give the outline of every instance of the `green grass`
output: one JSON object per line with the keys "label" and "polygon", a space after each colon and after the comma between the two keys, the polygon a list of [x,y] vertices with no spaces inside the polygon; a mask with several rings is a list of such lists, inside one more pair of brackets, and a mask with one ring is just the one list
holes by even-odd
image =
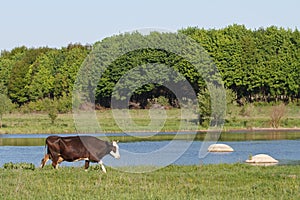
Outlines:
{"label": "green grass", "polygon": [[38,113],[26,114],[14,113],[12,114],[8,114],[4,116],[3,121],[3,126],[4,127],[0,128],[0,133],[5,134],[10,133],[14,134],[15,133],[25,134],[44,133],[68,133],[75,132],[75,128],[72,116],[72,114],[60,114],[55,122],[55,124],[52,124],[50,119],[47,114],[36,114]]}
{"label": "green grass", "polygon": [[[151,114],[149,110],[129,110],[130,118],[135,125],[133,126],[128,124],[128,116],[124,115],[125,111],[123,110],[113,116],[113,110],[107,110],[101,110],[96,112],[97,119],[101,128],[101,132],[120,132],[127,131],[131,132],[154,131],[163,131],[194,130],[204,130],[207,128],[195,124],[197,115],[193,114],[186,116],[181,116],[181,109],[158,110],[154,118],[151,118]],[[0,130],[0,134],[13,133],[25,134],[44,133],[75,133],[76,131],[74,120],[72,114],[60,114],[53,125],[47,114],[36,113],[26,114],[14,113],[10,114],[4,115],[3,122],[3,126]],[[224,126],[225,131],[236,129],[266,128],[270,128],[270,114],[272,110],[272,106],[250,106],[246,108],[235,106],[229,106],[227,111],[226,122]],[[289,128],[299,127],[300,123],[300,107],[295,105],[287,106],[285,115],[281,121],[280,127]],[[151,123],[151,119],[156,119],[152,122],[153,126]],[[160,127],[156,125],[160,123]],[[120,125],[126,128],[120,127]]]}
{"label": "green grass", "polygon": [[[3,128],[0,128],[0,134],[15,133],[25,134],[30,133],[30,134],[39,133],[74,133],[76,132],[74,120],[72,114],[59,114],[58,118],[56,119],[55,124],[52,124],[47,114],[39,114],[34,113],[30,114],[8,114],[4,116],[3,123],[4,124]],[[198,129],[198,125],[194,121],[190,120],[191,117],[196,119],[196,115],[183,118],[182,123],[182,127],[180,127],[181,117],[181,110],[179,109],[166,110],[165,118],[160,119],[160,117],[165,115],[163,110],[161,115],[158,113],[154,119],[158,120],[151,125],[151,118],[148,110],[130,110],[130,117],[135,126],[124,127],[126,131],[153,131],[157,130],[157,123],[162,123],[159,127],[158,131],[170,131],[185,130],[194,130]],[[101,128],[101,132],[123,132],[124,129],[120,128],[116,121],[124,125],[128,125],[127,121],[128,117],[120,118],[118,115],[114,116],[112,110],[102,110],[96,112],[97,119]]]}
{"label": "green grass", "polygon": [[[269,105],[260,106],[250,105],[242,107],[231,105],[227,109],[226,122],[224,128],[227,129],[233,129],[246,128],[248,129],[256,127],[257,128],[270,128],[270,117],[272,112],[273,106]],[[300,123],[300,106],[295,105],[291,104],[286,106],[286,110],[279,127],[286,128],[290,128],[299,127]]]}
{"label": "green grass", "polygon": [[187,166],[171,166],[149,173],[127,173],[120,170],[108,168],[108,174],[103,174],[98,167],[93,166],[87,173],[83,168],[65,167],[55,170],[48,166],[43,169],[27,170],[23,169],[0,169],[0,177],[1,181],[0,192],[0,199],[92,199],[181,199],[290,199],[300,199],[300,166],[287,166],[257,167],[244,164],[221,164],[217,165]]}

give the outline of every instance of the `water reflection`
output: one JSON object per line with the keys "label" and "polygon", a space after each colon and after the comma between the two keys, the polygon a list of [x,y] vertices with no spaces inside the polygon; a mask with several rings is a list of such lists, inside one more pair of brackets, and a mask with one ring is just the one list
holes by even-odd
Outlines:
{"label": "water reflection", "polygon": [[45,144],[45,139],[43,138],[0,138],[0,146],[41,146]]}
{"label": "water reflection", "polygon": [[[108,138],[112,137],[122,142],[143,141],[155,141],[170,140],[174,139],[174,135],[177,134],[177,139],[188,140],[203,141],[207,134],[203,132],[199,132],[195,135],[188,132],[161,132],[154,135],[150,132],[142,132],[140,133],[130,133],[130,135],[135,135],[137,137],[129,136],[125,133],[111,133],[103,134],[105,133],[93,134],[87,134],[89,135],[101,138]],[[300,140],[300,131],[288,131],[284,132],[278,131],[257,131],[255,132],[251,131],[246,132],[230,132],[222,133],[217,141],[261,141],[282,140]],[[0,146],[41,146],[45,144],[45,138],[51,134],[0,134]],[[56,134],[62,136],[73,136],[79,134]]]}

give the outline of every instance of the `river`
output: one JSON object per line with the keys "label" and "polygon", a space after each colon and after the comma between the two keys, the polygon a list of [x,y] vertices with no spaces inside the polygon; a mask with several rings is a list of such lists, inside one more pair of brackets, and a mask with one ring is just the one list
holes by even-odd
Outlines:
{"label": "river", "polygon": [[[281,140],[263,140],[227,141],[216,142],[230,145],[235,151],[231,153],[208,153],[204,151],[201,153],[200,149],[208,143],[201,141],[187,141],[183,140],[161,141],[147,141],[119,143],[121,159],[117,160],[108,155],[103,160],[105,165],[113,167],[136,166],[164,166],[172,164],[179,165],[192,165],[207,164],[230,163],[243,163],[250,155],[254,155],[262,153],[268,154],[278,160],[279,160],[279,164],[300,164],[300,140],[289,140],[285,139]],[[0,146],[0,168],[5,163],[11,162],[15,163],[22,162],[27,162],[32,163],[38,167],[45,151],[44,145],[41,145],[47,135],[2,135]],[[70,163],[62,161],[61,166],[82,166],[84,165],[83,161]],[[5,145],[4,141],[9,139],[18,141],[13,145]],[[29,147],[27,144],[28,138],[36,142],[29,142]],[[48,164],[52,163],[50,160]]]}

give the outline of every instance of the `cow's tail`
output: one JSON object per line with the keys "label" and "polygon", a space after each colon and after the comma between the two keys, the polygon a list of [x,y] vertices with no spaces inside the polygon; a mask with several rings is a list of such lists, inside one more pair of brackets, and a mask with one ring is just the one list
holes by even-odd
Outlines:
{"label": "cow's tail", "polygon": [[49,159],[47,154],[48,152],[47,151],[47,147],[46,149],[47,145],[47,140],[46,138],[45,145],[44,144],[45,148],[44,146],[45,151],[44,149],[45,153],[43,159],[41,161],[40,168],[43,168],[46,163],[48,160]]}
{"label": "cow's tail", "polygon": [[47,140],[46,138],[44,148],[45,154],[46,156],[47,152]]}

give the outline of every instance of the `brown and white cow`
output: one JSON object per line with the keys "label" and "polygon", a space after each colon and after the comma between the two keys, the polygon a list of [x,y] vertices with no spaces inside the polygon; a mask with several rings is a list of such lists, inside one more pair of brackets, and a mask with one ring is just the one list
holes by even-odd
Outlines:
{"label": "brown and white cow", "polygon": [[49,136],[46,140],[45,148],[47,147],[47,151],[42,160],[40,167],[43,168],[47,161],[50,159],[52,160],[52,165],[56,170],[59,164],[63,161],[73,162],[74,161],[85,160],[85,169],[88,169],[90,162],[95,162],[99,163],[103,172],[106,173],[106,170],[103,164],[102,159],[105,155],[109,154],[118,160],[120,158],[119,147],[116,141],[111,142],[103,141],[95,137],[89,136],[73,136],[67,137],[53,136]]}

